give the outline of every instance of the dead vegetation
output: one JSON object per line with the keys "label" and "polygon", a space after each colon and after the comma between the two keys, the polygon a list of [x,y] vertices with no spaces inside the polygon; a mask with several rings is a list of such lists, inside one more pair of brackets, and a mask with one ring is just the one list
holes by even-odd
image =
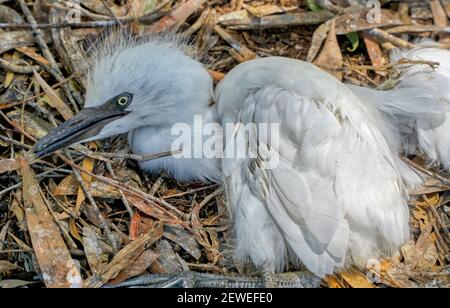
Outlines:
{"label": "dead vegetation", "polygon": [[[415,43],[407,38],[434,37],[444,46],[450,46],[450,0],[414,1],[383,1],[378,21],[368,22],[374,11],[366,6],[367,1],[317,1],[322,7],[309,0],[187,0],[94,0],[66,1],[50,0],[16,1],[0,0],[0,287],[63,287],[76,286],[100,287],[106,283],[118,283],[145,272],[166,274],[189,270],[221,274],[243,272],[242,266],[233,262],[229,252],[229,228],[222,187],[196,183],[180,184],[164,174],[157,178],[150,178],[138,170],[136,161],[155,158],[129,154],[123,137],[73,147],[39,160],[28,153],[33,144],[53,127],[74,115],[83,106],[84,76],[80,74],[83,61],[88,56],[87,43],[112,26],[128,26],[136,35],[177,27],[201,53],[216,81],[239,63],[256,57],[282,56],[312,61],[345,82],[375,87],[387,79],[396,66],[388,62],[387,52],[395,47],[412,48]],[[436,167],[427,165],[421,157],[413,157],[411,162],[433,176],[427,186],[416,192],[410,206],[412,239],[402,247],[399,256],[366,269],[350,270],[323,280],[324,287],[449,287],[449,179]],[[349,7],[346,2],[363,5]]]}

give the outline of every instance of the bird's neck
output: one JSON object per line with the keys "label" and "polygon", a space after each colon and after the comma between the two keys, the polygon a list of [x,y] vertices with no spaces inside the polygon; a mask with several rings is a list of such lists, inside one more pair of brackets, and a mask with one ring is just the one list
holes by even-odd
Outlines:
{"label": "bird's neck", "polygon": [[209,144],[214,143],[221,144],[222,140],[221,126],[219,125],[216,107],[212,106],[205,110],[202,114],[193,114],[186,117],[190,121],[164,126],[149,126],[141,127],[130,132],[128,140],[133,153],[141,155],[145,155],[170,151],[182,148],[183,153],[173,156],[161,158],[154,160],[140,162],[140,167],[151,174],[157,174],[164,170],[176,179],[180,181],[193,181],[197,180],[205,182],[209,181],[220,182],[222,177],[221,175],[220,160],[209,153],[205,153],[205,144]]}

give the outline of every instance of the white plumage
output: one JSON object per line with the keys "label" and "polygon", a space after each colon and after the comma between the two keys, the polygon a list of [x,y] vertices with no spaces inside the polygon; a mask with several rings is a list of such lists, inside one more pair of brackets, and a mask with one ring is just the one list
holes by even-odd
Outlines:
{"label": "white plumage", "polygon": [[[113,97],[125,92],[133,93],[133,103],[127,108],[133,111],[124,117],[108,124],[97,134],[91,138],[92,140],[129,132],[128,141],[133,152],[137,154],[156,153],[170,151],[176,136],[171,134],[172,126],[177,123],[186,123],[193,127],[193,115],[203,115],[204,123],[217,122],[217,115],[214,109],[208,107],[211,101],[212,81],[208,73],[199,62],[184,54],[186,45],[175,36],[169,33],[162,36],[158,35],[139,41],[125,34],[111,34],[94,55],[88,75],[85,108],[100,106]],[[219,159],[176,159],[167,157],[139,163],[141,168],[153,174],[157,174],[164,170],[181,181],[199,180],[204,181],[221,181],[220,163]]]}
{"label": "white plumage", "polygon": [[[158,39],[141,42],[120,39],[111,41],[105,50],[96,57],[90,75],[86,98],[86,109],[41,140],[35,148],[39,155],[69,144],[111,136],[129,131],[129,141],[133,152],[141,154],[169,151],[176,137],[169,133],[173,125],[180,121],[192,124],[194,116],[201,114],[208,122],[234,126],[237,134],[248,123],[279,124],[280,134],[277,140],[268,138],[258,128],[250,132],[250,141],[255,141],[256,148],[250,142],[244,151],[256,153],[257,157],[214,159],[208,158],[179,160],[170,157],[144,163],[140,166],[153,174],[164,168],[179,180],[224,180],[227,192],[228,204],[233,216],[236,244],[236,256],[245,261],[250,259],[256,266],[268,266],[279,271],[302,263],[311,271],[321,277],[347,265],[364,266],[369,259],[390,256],[409,237],[407,195],[399,172],[398,161],[379,129],[380,111],[366,105],[351,91],[332,76],[305,62],[283,58],[257,59],[240,65],[233,69],[219,85],[214,96],[216,104],[208,108],[212,91],[212,83],[205,69],[196,61],[184,55],[177,44]],[[109,117],[99,124],[83,124],[82,118],[93,112],[107,112]],[[115,105],[122,92],[133,98],[125,108]],[[273,156],[280,162],[276,168],[265,168]],[[235,134],[225,136],[227,147],[234,143]],[[81,137],[72,133],[81,126],[84,131]]]}
{"label": "white plumage", "polygon": [[376,122],[353,93],[333,77],[313,66],[304,62],[285,58],[265,58],[251,61],[240,65],[231,71],[221,83],[216,93],[219,115],[223,123],[280,123],[280,133],[279,148],[273,149],[272,155],[279,155],[279,166],[274,169],[264,169],[257,167],[264,165],[264,159],[225,159],[222,165],[228,188],[229,203],[234,213],[238,255],[242,258],[249,256],[255,264],[261,265],[265,262],[272,262],[280,272],[288,262],[296,264],[299,260],[318,276],[332,273],[335,268],[350,264],[364,266],[369,259],[389,255],[409,237],[406,195],[392,153],[376,126]]}
{"label": "white plumage", "polygon": [[[446,170],[450,172],[450,51],[432,47],[432,42],[426,41],[418,45],[422,46],[410,51],[397,50],[392,54],[391,59],[394,63],[401,59],[407,59],[411,60],[440,63],[436,69],[427,64],[404,65],[401,69],[400,76],[394,88],[388,91],[372,90],[368,88],[349,86],[365,103],[374,106],[382,112],[384,121],[379,127],[385,127],[385,134],[395,152],[395,148],[408,154],[424,153],[432,163],[442,164]],[[411,186],[416,186],[421,183],[406,169],[404,177]]]}

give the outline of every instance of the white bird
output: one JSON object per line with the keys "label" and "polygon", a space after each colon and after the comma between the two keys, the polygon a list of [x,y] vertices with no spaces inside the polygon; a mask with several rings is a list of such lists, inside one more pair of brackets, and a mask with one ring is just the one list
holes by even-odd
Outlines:
{"label": "white bird", "polygon": [[[94,59],[88,78],[85,109],[55,129],[37,143],[33,150],[40,156],[72,144],[126,133],[133,152],[141,154],[170,151],[177,137],[171,134],[173,126],[180,122],[189,123],[192,127],[195,115],[203,115],[204,125],[219,123],[224,127],[231,125],[234,129],[233,134],[225,134],[225,151],[238,142],[238,138],[248,124],[266,124],[278,127],[279,136],[271,137],[258,126],[249,132],[244,152],[256,156],[213,158],[182,158],[168,157],[144,163],[140,167],[152,174],[164,169],[180,180],[209,180],[223,182],[226,186],[228,205],[233,217],[236,257],[274,273],[303,264],[317,276],[322,277],[342,268],[353,265],[364,267],[369,259],[391,256],[409,236],[407,196],[397,165],[395,156],[377,126],[378,110],[367,108],[345,85],[313,65],[298,60],[276,57],[252,60],[235,67],[218,86],[214,95],[215,104],[209,107],[212,93],[212,82],[207,72],[201,64],[183,53],[183,46],[174,41],[156,37],[138,41],[125,36],[115,36],[102,46]],[[269,165],[273,160],[278,163],[275,167]]]}
{"label": "white bird", "polygon": [[[415,61],[423,61],[423,64],[403,65],[400,69],[400,76],[396,81],[395,87],[388,91],[368,89],[364,87],[348,86],[363,102],[382,111],[384,122],[378,126],[383,127],[385,137],[392,146],[393,151],[403,152],[408,155],[415,154],[425,154],[432,163],[441,164],[448,172],[450,169],[450,51],[433,47],[436,43],[428,41],[419,42],[419,47],[409,51],[396,50],[391,56],[391,61],[395,63],[402,59],[407,59]],[[421,182],[407,168],[403,176],[410,186],[418,186]],[[438,63],[438,68],[431,67],[430,62]]]}

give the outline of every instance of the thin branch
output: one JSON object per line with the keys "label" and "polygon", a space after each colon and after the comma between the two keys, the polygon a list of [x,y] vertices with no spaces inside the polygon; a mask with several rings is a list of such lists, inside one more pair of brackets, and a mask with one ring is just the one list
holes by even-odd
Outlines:
{"label": "thin branch", "polygon": [[32,74],[34,70],[38,70],[41,68],[38,66],[29,66],[19,65],[0,58],[0,68],[2,68],[6,71],[12,72],[20,74]]}
{"label": "thin branch", "polygon": [[[45,41],[44,36],[41,30],[37,26],[37,22],[31,12],[24,0],[18,0],[23,13],[30,24],[34,34],[37,43],[41,49],[45,58],[50,62],[51,71],[48,71],[60,82],[64,80],[63,75],[58,66],[58,65]],[[66,95],[70,102],[73,106],[74,109],[77,113],[79,111],[78,107],[67,84],[63,83],[62,87]]]}
{"label": "thin branch", "polygon": [[384,43],[390,43],[398,47],[409,49],[412,49],[416,47],[415,45],[391,34],[386,31],[376,28],[368,30],[366,30],[365,33],[376,41]]}
{"label": "thin branch", "polygon": [[[140,190],[103,176],[97,175],[87,171],[80,167],[72,163],[66,158],[62,155],[57,155],[64,160],[72,166],[82,172],[87,174],[92,177],[116,188],[121,189],[125,192],[148,201],[154,203],[157,208],[172,218],[178,220],[186,218],[186,214],[182,212],[165,201],[150,195]],[[180,224],[184,226],[188,230],[192,230],[185,222],[181,220]],[[177,215],[173,214],[174,211]]]}
{"label": "thin branch", "polygon": [[[106,220],[101,212],[90,191],[83,179],[78,169],[73,167],[74,172],[74,176],[80,185],[84,193],[92,207],[92,209],[97,217],[103,230],[104,230],[105,234],[113,249],[113,252],[116,253],[119,251],[117,243],[115,238]],[[69,152],[65,149],[65,154],[68,158],[68,160],[73,161]],[[74,167],[75,163],[71,166]]]}
{"label": "thin branch", "polygon": [[143,155],[131,154],[132,153],[127,154],[119,153],[108,153],[104,152],[94,153],[89,153],[94,155],[95,156],[102,156],[108,158],[115,158],[132,159],[138,161],[146,161],[153,160],[179,154],[182,152],[180,151],[165,151],[167,152],[155,153],[147,154]]}
{"label": "thin branch", "polygon": [[[36,95],[32,96],[20,101],[6,102],[0,102],[0,110],[14,107],[20,105],[28,103],[46,94],[43,90],[42,92]],[[79,75],[79,73],[73,73],[73,74],[69,76],[63,80],[51,86],[52,89],[55,89],[63,84],[68,82]]]}
{"label": "thin branch", "polygon": [[450,179],[448,179],[440,175],[434,173],[421,166],[410,160],[406,158],[402,157],[401,159],[405,162],[413,167],[419,171],[420,171],[433,178],[440,181],[444,184],[450,186]]}
{"label": "thin branch", "polygon": [[[72,23],[68,22],[39,24],[34,25],[34,29],[40,29],[63,28],[69,27],[76,28],[92,28],[107,27],[111,27],[119,25],[119,21],[122,25],[131,23],[135,21],[142,23],[146,23],[150,24],[164,16],[168,15],[169,11],[160,11],[162,12],[157,12],[146,15],[139,18],[126,18],[114,20],[99,21],[79,22]],[[0,29],[33,29],[33,24],[20,24],[0,23]]]}
{"label": "thin branch", "polygon": [[[128,202],[122,190],[120,188],[119,191],[122,201],[124,204],[126,209],[131,217],[133,217],[134,213],[134,212]],[[113,169],[111,164],[108,160],[105,164],[109,173],[110,173],[112,178],[115,180],[117,180]]]}

